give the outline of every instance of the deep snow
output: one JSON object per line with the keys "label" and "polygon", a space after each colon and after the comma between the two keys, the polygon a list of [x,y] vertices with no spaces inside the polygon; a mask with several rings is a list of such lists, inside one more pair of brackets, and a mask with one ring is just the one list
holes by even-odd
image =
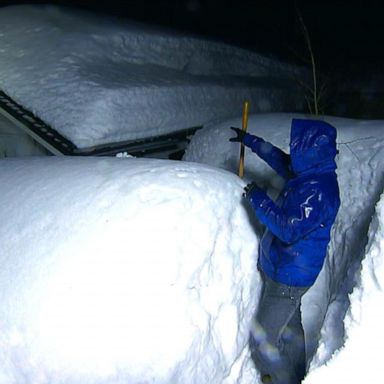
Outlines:
{"label": "deep snow", "polygon": [[0,161],[0,215],[8,221],[0,229],[1,254],[0,285],[0,384],[97,383],[233,383],[254,381],[255,373],[252,369],[247,352],[248,329],[260,284],[256,271],[256,254],[257,239],[241,202],[243,182],[233,174],[197,164],[156,160],[104,158],[45,158],[32,160],[8,159]]}
{"label": "deep snow", "polygon": [[359,276],[359,282],[350,296],[351,305],[344,320],[346,331],[345,344],[343,348],[336,352],[328,364],[312,371],[305,382],[307,384],[314,384],[327,382],[370,383],[380,382],[382,361],[382,339],[381,335],[384,316],[384,312],[382,304],[383,300],[384,265],[383,261],[384,253],[384,194],[376,207],[376,211],[370,226],[368,244],[365,251],[365,256]]}
{"label": "deep snow", "polygon": [[[374,211],[375,205],[384,189],[384,121],[364,121],[326,116],[322,118],[337,128],[338,138],[337,174],[340,187],[341,206],[333,230],[333,235],[330,245],[329,256],[319,277],[313,288],[303,297],[303,320],[307,338],[307,353],[310,360],[313,356],[312,366],[316,367],[327,362],[334,352],[343,345],[345,337],[343,320],[349,305],[349,294],[355,285],[359,283],[361,261],[364,256],[368,230]],[[227,141],[232,134],[228,127],[241,125],[241,118],[213,124],[196,133],[183,158],[188,161],[196,161],[237,172],[239,153],[239,146]],[[288,152],[290,125],[293,117],[312,117],[298,114],[266,114],[251,116],[248,123],[249,132],[260,136]],[[276,196],[282,185],[282,180],[269,166],[247,149],[245,160],[245,180],[254,180],[268,190],[271,196]]]}
{"label": "deep snow", "polygon": [[[239,147],[228,142],[230,125],[240,125],[243,97],[251,97],[251,112],[293,109],[299,95],[291,93],[285,81],[292,70],[257,55],[218,44],[163,31],[145,30],[141,27],[48,7],[23,7],[0,8],[0,87],[82,146],[161,133],[202,123],[208,126],[194,136],[183,162],[129,159],[9,159],[0,161],[0,214],[4,222],[0,229],[0,384],[13,384],[225,383],[248,384],[258,382],[246,349],[249,320],[257,304],[260,282],[256,268],[258,223],[249,216],[240,199],[244,182],[255,179],[275,196],[281,187],[281,179],[251,153],[246,153],[246,174],[243,182],[236,175]],[[342,204],[333,232],[329,255],[320,277],[304,299],[303,306],[310,372],[304,383],[377,382],[380,373],[383,267],[383,199],[374,207],[383,191],[383,121],[365,121],[327,117],[322,117],[338,128],[338,171]],[[298,114],[273,114],[251,115],[248,129],[287,150],[290,120]],[[238,117],[232,120],[217,120],[229,115]],[[293,100],[281,101],[289,94]],[[275,73],[278,79],[269,84]],[[21,149],[16,141],[15,153]]]}
{"label": "deep snow", "polygon": [[275,61],[249,51],[219,43],[120,20],[52,6],[25,5],[0,8],[0,88],[25,107],[32,111],[80,148],[153,136],[201,125],[213,119],[237,116],[241,111],[243,99],[248,98],[253,104],[254,111],[285,111],[300,110],[304,103],[304,96],[297,79],[303,80],[304,70]]}
{"label": "deep snow", "polygon": [[[80,158],[8,159],[0,161],[0,215],[7,218],[7,225],[0,228],[1,255],[1,305],[0,383],[95,383],[225,383],[248,384],[258,382],[257,373],[253,370],[246,346],[249,322],[258,300],[260,278],[256,270],[258,227],[241,201],[242,188],[247,180],[256,179],[275,194],[282,182],[269,174],[265,166],[247,151],[246,156],[246,177],[243,181],[234,174],[219,168],[236,163],[239,146],[228,142],[229,126],[239,124],[240,118],[206,128],[195,135],[186,157],[193,161],[175,162],[163,160]],[[334,229],[328,259],[318,280],[303,300],[303,314],[310,361],[307,383],[338,382],[348,376],[348,383],[359,383],[366,377],[376,378],[379,369],[380,325],[384,319],[381,309],[382,289],[383,203],[378,204],[373,222],[374,206],[383,188],[383,121],[370,122],[324,117],[338,128],[339,153],[337,161],[342,204]],[[293,114],[271,114],[249,117],[249,129],[285,148],[289,139],[289,124]],[[212,152],[218,162],[214,167],[195,163],[212,158]]]}

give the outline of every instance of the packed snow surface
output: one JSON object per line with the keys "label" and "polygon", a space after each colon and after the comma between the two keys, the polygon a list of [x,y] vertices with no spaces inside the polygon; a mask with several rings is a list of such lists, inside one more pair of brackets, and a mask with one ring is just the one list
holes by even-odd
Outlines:
{"label": "packed snow surface", "polygon": [[[338,144],[337,169],[341,198],[341,206],[333,229],[328,258],[316,283],[303,298],[303,319],[307,340],[307,351],[311,371],[305,382],[311,383],[338,382],[343,375],[343,369],[351,369],[345,382],[352,383],[361,383],[365,373],[377,383],[377,370],[382,369],[375,364],[383,340],[377,325],[384,322],[384,312],[380,309],[382,305],[382,286],[384,282],[382,274],[383,248],[383,202],[378,205],[375,218],[372,222],[376,203],[379,199],[384,187],[384,122],[356,120],[325,116],[321,118],[335,126],[338,133]],[[239,153],[239,145],[227,140],[234,135],[229,126],[241,126],[241,118],[214,123],[195,134],[184,158],[189,161],[196,161],[237,172]],[[250,116],[248,124],[248,132],[262,137],[289,153],[290,127],[292,118],[312,118],[308,116],[293,114],[262,114]],[[282,179],[265,163],[247,148],[245,156],[245,181],[252,180],[267,189],[272,197],[276,196],[282,185]],[[329,361],[333,354],[343,346],[346,339],[348,341],[340,354],[339,362],[322,368],[321,373],[317,374],[316,368]],[[363,346],[360,351],[359,358],[353,361],[349,360],[353,353],[358,353],[360,345]],[[364,338],[366,342],[359,344],[359,340]],[[370,240],[366,249],[368,236]],[[354,376],[353,372],[361,372]]]}
{"label": "packed snow surface", "polygon": [[39,158],[31,160],[10,159],[0,160],[0,216],[8,222],[0,228],[0,384],[173,383],[247,383],[255,379],[256,374],[250,363],[247,347],[248,331],[260,284],[256,268],[257,239],[241,200],[243,182],[234,174],[202,165],[158,160],[82,158]]}
{"label": "packed snow surface", "polygon": [[289,65],[277,62],[252,52],[224,44],[132,23],[115,18],[103,17],[69,9],[50,6],[23,5],[0,8],[0,88],[25,107],[32,111],[80,148],[87,148],[104,144],[154,136],[204,124],[213,119],[237,116],[241,111],[243,100],[248,98],[253,104],[254,111],[296,111],[301,109],[304,102],[303,90],[298,87],[298,78],[303,79],[303,71]]}

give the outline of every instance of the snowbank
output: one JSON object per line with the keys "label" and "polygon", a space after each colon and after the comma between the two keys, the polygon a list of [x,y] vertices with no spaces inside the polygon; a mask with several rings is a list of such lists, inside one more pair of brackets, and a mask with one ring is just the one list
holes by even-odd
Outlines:
{"label": "snowbank", "polygon": [[304,96],[295,79],[304,77],[303,70],[271,60],[252,52],[215,42],[155,29],[113,18],[103,17],[60,7],[24,5],[0,8],[0,87],[18,102],[32,111],[80,148],[159,135],[204,124],[213,119],[237,116],[241,111],[243,100],[248,98],[253,104],[254,111],[268,111],[301,110],[304,103]]}
{"label": "snowbank", "polygon": [[[340,152],[337,157],[338,175],[341,197],[341,206],[334,226],[327,260],[317,282],[305,296],[303,300],[303,320],[307,338],[307,351],[313,370],[329,360],[335,351],[343,345],[346,336],[343,324],[343,320],[350,303],[349,295],[359,281],[358,273],[364,256],[368,230],[376,204],[384,187],[383,173],[384,165],[384,121],[366,121],[329,117],[323,118],[335,126],[338,132],[338,148]],[[204,163],[237,172],[239,153],[239,144],[227,142],[232,135],[229,126],[241,126],[241,118],[213,124],[195,134],[184,158],[186,160]],[[264,114],[249,116],[249,132],[260,136],[288,152],[290,126],[292,117],[306,117],[298,114]],[[245,180],[254,180],[267,189],[273,197],[277,194],[282,185],[282,179],[254,154],[247,150],[245,160]]]}
{"label": "snowbank", "polygon": [[305,381],[305,384],[313,384],[331,382],[363,383],[368,382],[374,383],[379,382],[380,371],[382,364],[382,350],[383,346],[381,332],[384,321],[384,310],[382,305],[384,298],[384,197],[383,194],[380,201],[377,205],[376,211],[369,229],[369,238],[365,256],[359,276],[359,282],[351,295],[351,305],[344,321],[346,332],[346,339],[344,347],[336,353],[328,364],[312,371]]}
{"label": "snowbank", "polygon": [[75,158],[28,159],[0,160],[0,214],[4,224],[0,228],[0,384],[38,384],[197,383],[249,383],[255,381],[255,374],[247,353],[247,344],[249,324],[258,296],[259,278],[256,271],[257,240],[244,208],[240,205],[243,182],[233,174],[202,165],[158,160]]}

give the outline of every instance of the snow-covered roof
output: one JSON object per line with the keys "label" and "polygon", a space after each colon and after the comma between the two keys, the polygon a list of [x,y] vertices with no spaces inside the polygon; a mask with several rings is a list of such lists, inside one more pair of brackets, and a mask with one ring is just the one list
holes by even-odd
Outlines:
{"label": "snow-covered roof", "polygon": [[238,115],[246,98],[250,101],[253,112],[266,111],[298,110],[302,107],[303,95],[297,88],[298,84],[295,79],[303,75],[302,70],[270,59],[249,51],[216,42],[174,33],[120,20],[59,7],[24,5],[0,8],[0,88],[16,101],[34,113],[78,147],[82,148],[160,135],[204,124],[208,121]]}

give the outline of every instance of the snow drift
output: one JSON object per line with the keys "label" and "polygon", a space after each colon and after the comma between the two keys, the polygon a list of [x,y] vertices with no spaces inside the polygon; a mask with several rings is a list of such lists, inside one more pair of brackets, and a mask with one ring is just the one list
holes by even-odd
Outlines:
{"label": "snow drift", "polygon": [[0,88],[25,107],[32,111],[77,146],[82,149],[104,144],[154,136],[201,125],[213,119],[237,116],[241,111],[243,100],[248,98],[253,104],[254,111],[269,111],[300,110],[304,103],[304,96],[295,79],[303,79],[304,71],[286,64],[275,61],[249,51],[227,45],[124,21],[120,19],[96,16],[89,13],[51,6],[24,5],[0,8]]}
{"label": "snow drift", "polygon": [[[375,204],[379,199],[384,187],[383,173],[384,165],[384,123],[379,121],[363,121],[325,116],[324,119],[336,127],[338,132],[338,144],[337,169],[341,198],[341,205],[337,219],[333,228],[328,258],[316,283],[303,298],[303,319],[307,340],[307,352],[312,370],[328,361],[336,350],[342,347],[346,337],[343,320],[350,303],[349,295],[355,286],[359,286],[361,262],[364,257],[368,231],[374,211]],[[212,124],[195,134],[184,158],[186,160],[204,163],[236,172],[239,154],[239,145],[227,141],[232,135],[229,126],[241,126],[241,119],[234,119]],[[262,137],[288,152],[289,148],[290,126],[293,117],[306,117],[298,114],[267,114],[250,116],[248,131]],[[255,181],[268,190],[271,196],[276,196],[282,185],[282,179],[264,162],[247,149],[245,161],[245,179]]]}
{"label": "snow drift", "polygon": [[202,165],[158,160],[46,158],[29,160],[9,159],[0,161],[0,215],[7,224],[0,227],[0,330],[0,384],[173,383],[247,383],[256,379],[248,357],[247,346],[249,323],[255,307],[259,286],[255,257],[257,240],[244,208],[240,204],[243,182],[233,174]]}

